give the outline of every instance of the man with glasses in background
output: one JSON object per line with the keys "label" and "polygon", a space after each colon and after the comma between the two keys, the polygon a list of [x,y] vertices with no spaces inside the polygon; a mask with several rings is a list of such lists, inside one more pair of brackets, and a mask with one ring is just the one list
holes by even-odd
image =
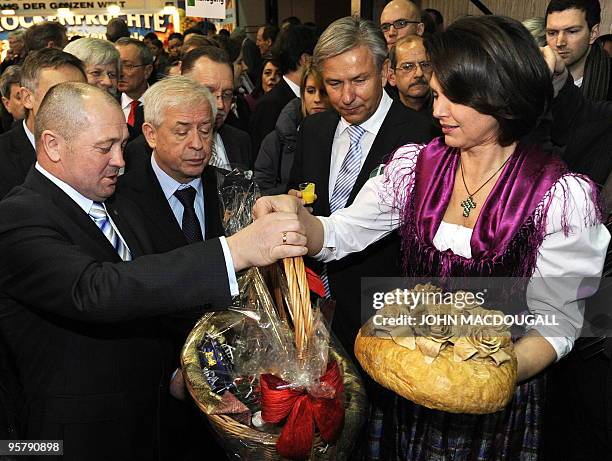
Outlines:
{"label": "man with glasses in background", "polygon": [[149,85],[148,80],[153,70],[153,58],[149,49],[144,43],[138,40],[126,37],[118,39],[115,43],[115,46],[119,52],[120,56],[122,69],[118,84],[118,90],[121,92],[120,101],[121,106],[126,118],[130,135],[128,140],[132,140],[142,134],[142,124],[144,120],[144,114],[142,105],[143,101],[142,98]]}
{"label": "man with glasses in background", "polygon": [[393,0],[386,5],[381,14],[380,21],[381,27],[389,50],[395,45],[398,40],[408,35],[417,35],[422,36],[424,31],[424,25],[421,21],[421,14],[419,9],[415,4],[408,0]]}
{"label": "man with glasses in background", "polygon": [[391,48],[390,53],[391,70],[389,76],[389,84],[397,88],[400,100],[406,107],[432,115],[432,103],[431,90],[429,84],[432,74],[431,64],[427,59],[423,38],[417,35],[409,35],[397,41],[395,46]]}

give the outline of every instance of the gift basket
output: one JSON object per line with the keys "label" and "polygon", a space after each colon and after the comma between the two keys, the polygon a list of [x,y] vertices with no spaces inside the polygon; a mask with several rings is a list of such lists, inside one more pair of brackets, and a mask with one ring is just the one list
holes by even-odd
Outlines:
{"label": "gift basket", "polygon": [[[333,341],[321,309],[311,299],[307,274],[302,258],[297,257],[263,269],[251,268],[238,277],[240,296],[228,310],[205,314],[189,334],[181,354],[182,369],[188,391],[199,408],[203,411],[228,455],[236,459],[267,460],[295,459],[326,460],[348,459],[365,420],[366,396],[360,377],[344,351]],[[221,189],[226,229],[231,233],[248,224],[254,198],[252,183],[247,180],[234,181],[239,172],[234,172],[229,191]]]}
{"label": "gift basket", "polygon": [[517,364],[510,332],[503,322],[503,312],[487,309],[476,303],[448,303],[440,300],[465,299],[462,292],[445,293],[453,296],[443,296],[440,288],[429,284],[415,286],[412,290],[426,295],[413,298],[426,301],[408,307],[403,304],[391,303],[386,305],[361,328],[355,343],[355,355],[366,372],[381,385],[416,403],[433,409],[456,413],[484,414],[499,411],[507,405],[513,396],[516,384]]}

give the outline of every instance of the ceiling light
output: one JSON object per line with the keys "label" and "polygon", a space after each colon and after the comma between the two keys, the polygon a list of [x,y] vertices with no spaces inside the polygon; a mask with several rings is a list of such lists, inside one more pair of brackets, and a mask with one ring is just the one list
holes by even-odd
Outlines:
{"label": "ceiling light", "polygon": [[115,4],[112,4],[107,7],[107,12],[112,15],[118,15],[121,13],[121,9],[119,5]]}

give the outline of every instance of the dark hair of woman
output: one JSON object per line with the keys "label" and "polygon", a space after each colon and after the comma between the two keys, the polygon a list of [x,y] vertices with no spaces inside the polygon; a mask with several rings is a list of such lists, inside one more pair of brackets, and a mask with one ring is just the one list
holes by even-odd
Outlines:
{"label": "dark hair of woman", "polygon": [[465,17],[454,22],[444,31],[428,38],[424,43],[432,64],[434,74],[447,98],[455,103],[468,106],[483,114],[493,116],[500,125],[499,143],[505,147],[532,132],[538,125],[541,116],[546,112],[553,97],[553,91],[549,71],[540,51],[532,37],[519,21],[499,16]]}

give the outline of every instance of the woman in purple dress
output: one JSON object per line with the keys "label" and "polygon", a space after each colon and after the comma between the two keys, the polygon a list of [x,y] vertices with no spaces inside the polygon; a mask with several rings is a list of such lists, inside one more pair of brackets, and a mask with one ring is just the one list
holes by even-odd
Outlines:
{"label": "woman in purple dress", "polygon": [[[486,415],[451,414],[426,408],[393,394],[371,425],[375,430],[373,458],[388,460],[533,460],[538,459],[544,397],[544,369],[570,351],[582,325],[584,297],[588,295],[578,289],[586,278],[600,276],[610,235],[600,221],[595,187],[587,178],[570,173],[563,162],[534,142],[536,132],[552,98],[551,76],[541,53],[525,28],[517,21],[501,17],[489,16],[463,18],[427,40],[426,46],[432,65],[433,115],[440,123],[444,136],[426,145],[407,145],[395,151],[382,174],[368,180],[351,206],[326,217],[314,217],[298,206],[298,212],[307,232],[309,254],[327,262],[359,251],[397,229],[402,237],[406,273],[410,276],[527,277],[527,308],[535,315],[556,314],[558,326],[535,326],[514,343],[518,364],[518,384],[514,398],[503,411]],[[290,198],[275,198],[265,208],[289,210],[296,205]],[[551,289],[549,281],[563,277],[563,290]],[[285,240],[290,244],[295,237],[289,235]]]}

